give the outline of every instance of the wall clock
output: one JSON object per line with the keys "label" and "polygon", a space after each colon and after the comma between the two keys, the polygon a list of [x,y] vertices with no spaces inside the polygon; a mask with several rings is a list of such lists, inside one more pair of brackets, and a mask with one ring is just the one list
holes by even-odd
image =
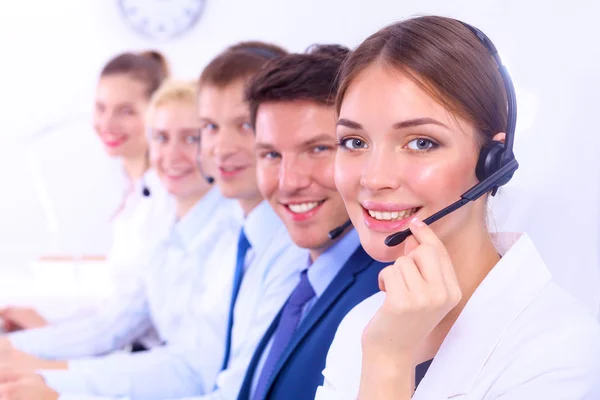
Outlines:
{"label": "wall clock", "polygon": [[127,24],[136,32],[148,38],[156,40],[168,40],[179,36],[190,30],[200,18],[204,10],[205,0],[118,0],[118,6],[121,14]]}

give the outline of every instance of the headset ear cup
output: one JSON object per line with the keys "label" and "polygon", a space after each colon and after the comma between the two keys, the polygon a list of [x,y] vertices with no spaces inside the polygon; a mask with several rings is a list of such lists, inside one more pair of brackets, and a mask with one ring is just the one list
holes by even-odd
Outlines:
{"label": "headset ear cup", "polygon": [[500,168],[502,160],[502,155],[504,151],[504,144],[499,141],[491,141],[481,149],[476,168],[476,176],[480,182],[488,178],[492,174]]}

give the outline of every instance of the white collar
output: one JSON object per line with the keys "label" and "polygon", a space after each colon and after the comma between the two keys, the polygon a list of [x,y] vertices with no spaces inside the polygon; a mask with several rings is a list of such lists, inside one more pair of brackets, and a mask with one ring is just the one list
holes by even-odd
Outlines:
{"label": "white collar", "polygon": [[[526,234],[500,233],[491,235],[496,249],[503,257],[489,273],[469,300],[445,339],[428,371],[416,391],[412,400],[445,399],[467,393],[474,383],[479,373],[503,335],[507,328],[551,280],[551,275],[531,240]],[[449,363],[460,363],[460,368],[453,368]],[[491,310],[496,313],[492,316],[488,315]]]}

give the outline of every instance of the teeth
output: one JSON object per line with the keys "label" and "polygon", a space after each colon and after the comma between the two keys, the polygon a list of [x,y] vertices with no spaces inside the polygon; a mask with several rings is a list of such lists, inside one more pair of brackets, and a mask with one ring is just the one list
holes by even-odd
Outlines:
{"label": "teeth", "polygon": [[297,213],[304,213],[309,211],[319,205],[319,202],[306,202],[308,203],[293,204],[289,204],[288,207],[292,212]]}
{"label": "teeth", "polygon": [[374,218],[378,220],[385,220],[387,221],[403,219],[408,217],[415,213],[419,208],[414,208],[401,211],[394,211],[390,212],[386,211],[376,211],[368,210],[369,215]]}
{"label": "teeth", "polygon": [[222,169],[226,172],[232,172],[237,170],[240,168],[234,167],[222,167]]}

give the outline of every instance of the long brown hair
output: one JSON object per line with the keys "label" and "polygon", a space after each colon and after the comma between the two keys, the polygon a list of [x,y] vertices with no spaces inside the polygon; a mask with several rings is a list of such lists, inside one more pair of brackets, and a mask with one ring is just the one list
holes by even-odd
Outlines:
{"label": "long brown hair", "polygon": [[376,63],[403,73],[407,75],[451,112],[474,124],[480,135],[481,145],[490,140],[496,133],[505,132],[507,123],[507,103],[504,85],[496,63],[485,47],[473,33],[459,21],[449,18],[434,16],[424,16],[410,19],[388,26],[369,37],[348,57],[342,69],[342,79],[336,103],[336,107],[339,112],[345,93],[356,77],[369,66]]}
{"label": "long brown hair", "polygon": [[128,75],[133,79],[143,82],[146,86],[146,95],[149,99],[155,91],[160,87],[163,82],[169,75],[169,70],[168,63],[163,55],[156,51],[145,51],[147,52],[136,53],[128,52],[117,55],[106,64],[103,68],[100,75],[101,77],[118,74],[124,74]]}

